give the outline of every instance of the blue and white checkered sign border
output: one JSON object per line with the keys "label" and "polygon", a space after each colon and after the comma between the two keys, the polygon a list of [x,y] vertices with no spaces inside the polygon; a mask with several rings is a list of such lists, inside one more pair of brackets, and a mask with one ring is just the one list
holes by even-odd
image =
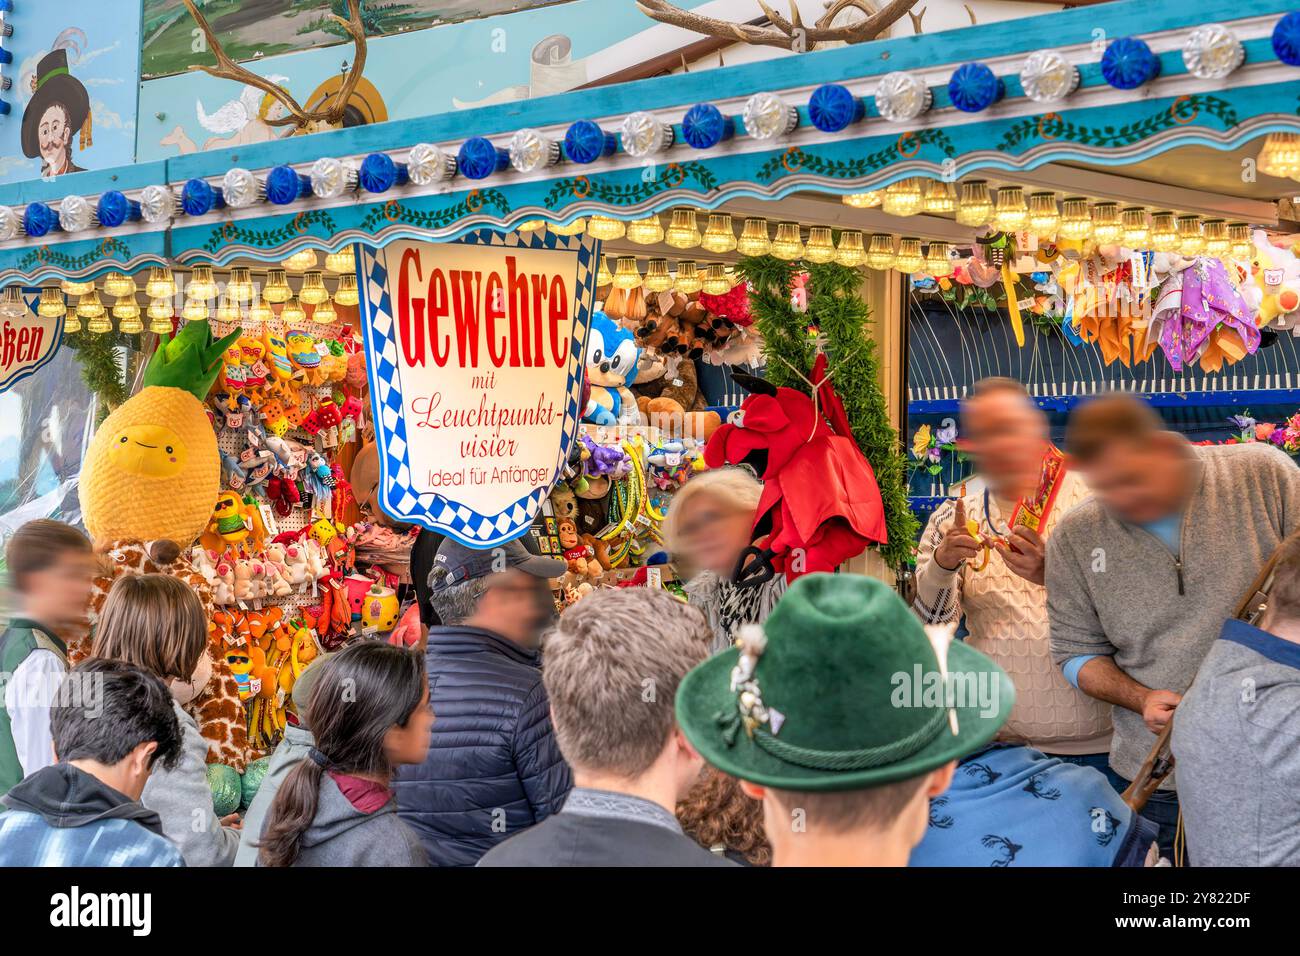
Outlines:
{"label": "blue and white checkered sign border", "polygon": [[526,531],[560,474],[576,438],[581,415],[580,405],[587,335],[590,327],[600,255],[600,242],[586,237],[564,237],[547,232],[505,233],[481,229],[455,240],[461,244],[567,250],[576,253],[576,303],[567,382],[563,434],[550,478],[496,515],[485,515],[439,493],[416,491],[412,486],[407,433],[397,369],[398,346],[383,249],[357,245],[357,265],[371,401],[381,468],[380,502],[385,512],[395,519],[443,533],[470,547],[487,548],[515,539]]}

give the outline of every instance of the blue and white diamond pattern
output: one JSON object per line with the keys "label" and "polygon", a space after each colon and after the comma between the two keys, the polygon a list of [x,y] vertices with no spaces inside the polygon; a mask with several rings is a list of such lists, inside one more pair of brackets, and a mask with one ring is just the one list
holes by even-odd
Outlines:
{"label": "blue and white diamond pattern", "polygon": [[577,255],[577,275],[574,330],[570,350],[563,433],[550,480],[495,515],[484,515],[439,493],[418,493],[412,486],[404,406],[397,369],[397,341],[383,250],[357,245],[358,286],[361,292],[361,313],[365,318],[364,340],[381,468],[380,502],[391,517],[444,533],[469,547],[488,548],[516,538],[526,531],[564,466],[578,431],[586,340],[592,316],[600,243],[587,237],[557,236],[548,232],[504,233],[481,229],[455,240],[461,244],[570,250]]}

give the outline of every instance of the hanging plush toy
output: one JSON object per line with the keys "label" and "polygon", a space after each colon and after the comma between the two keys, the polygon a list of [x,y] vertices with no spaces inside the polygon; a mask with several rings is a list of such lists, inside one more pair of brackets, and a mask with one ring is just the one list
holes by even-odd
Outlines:
{"label": "hanging plush toy", "polygon": [[812,380],[818,383],[816,404],[809,395],[791,388],[777,388],[759,377],[737,374],[735,380],[752,393],[742,405],[737,422],[722,425],[707,444],[703,457],[710,468],[748,463],[765,483],[752,530],[753,545],[747,549],[736,572],[737,584],[760,586],[779,572],[791,579],[803,573],[834,570],[841,562],[862,552],[869,544],[887,541],[885,517],[880,493],[871,467],[852,438],[843,408],[826,378],[826,359],[822,354],[814,365]]}
{"label": "hanging plush toy", "polygon": [[[584,411],[584,421],[607,426],[615,425],[625,420],[624,395],[630,395],[629,387],[636,377],[640,352],[633,335],[599,311],[593,318],[587,346],[586,369],[592,393]],[[631,413],[640,421],[634,399],[631,403]]]}

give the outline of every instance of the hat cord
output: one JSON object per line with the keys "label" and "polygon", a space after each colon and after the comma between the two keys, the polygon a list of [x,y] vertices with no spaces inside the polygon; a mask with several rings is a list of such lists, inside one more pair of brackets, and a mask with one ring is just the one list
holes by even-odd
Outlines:
{"label": "hat cord", "polygon": [[844,751],[826,751],[803,747],[781,740],[762,727],[755,728],[753,740],[768,753],[788,763],[817,770],[840,771],[871,769],[897,762],[918,752],[935,739],[946,724],[947,709],[936,709],[925,723],[910,734],[884,745]]}

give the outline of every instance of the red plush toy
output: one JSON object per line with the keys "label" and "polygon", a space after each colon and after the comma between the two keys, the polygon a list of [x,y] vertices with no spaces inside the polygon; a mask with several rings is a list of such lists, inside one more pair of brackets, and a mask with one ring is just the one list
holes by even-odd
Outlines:
{"label": "red plush toy", "polygon": [[710,468],[748,463],[765,483],[753,525],[753,544],[744,554],[734,576],[737,584],[756,586],[783,572],[789,580],[805,573],[834,570],[841,562],[862,552],[871,542],[884,543],[887,539],[883,502],[871,467],[852,438],[841,403],[825,376],[826,356],[818,356],[811,379],[819,384],[817,406],[809,395],[791,388],[778,388],[759,378],[737,374],[734,379],[751,393],[741,407],[739,422],[722,425],[709,440],[703,455]]}

